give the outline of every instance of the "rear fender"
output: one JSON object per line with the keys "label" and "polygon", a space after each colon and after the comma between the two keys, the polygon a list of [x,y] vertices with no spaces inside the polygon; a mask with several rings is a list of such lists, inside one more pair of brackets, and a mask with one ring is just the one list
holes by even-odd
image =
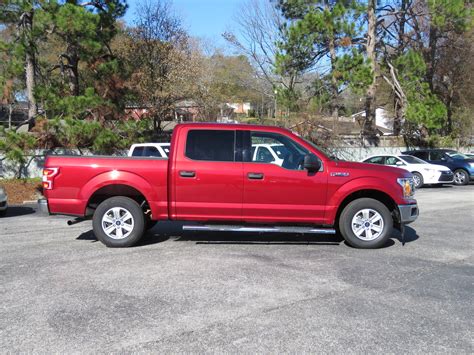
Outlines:
{"label": "rear fender", "polygon": [[126,185],[135,189],[143,195],[147,201],[151,209],[153,215],[158,216],[158,211],[156,207],[156,201],[159,201],[155,191],[149,182],[135,173],[114,170],[103,173],[96,176],[85,184],[80,191],[80,200],[88,201],[95,192],[101,188],[111,185]]}

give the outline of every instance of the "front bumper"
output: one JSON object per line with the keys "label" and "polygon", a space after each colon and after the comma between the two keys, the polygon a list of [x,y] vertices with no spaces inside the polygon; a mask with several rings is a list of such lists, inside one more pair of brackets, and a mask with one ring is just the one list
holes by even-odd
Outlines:
{"label": "front bumper", "polygon": [[419,214],[419,210],[417,204],[410,204],[408,205],[398,205],[399,212],[400,218],[400,223],[403,224],[408,224],[416,220]]}
{"label": "front bumper", "polygon": [[38,202],[38,210],[40,214],[44,214],[49,215],[49,211],[48,202],[46,199],[39,199]]}

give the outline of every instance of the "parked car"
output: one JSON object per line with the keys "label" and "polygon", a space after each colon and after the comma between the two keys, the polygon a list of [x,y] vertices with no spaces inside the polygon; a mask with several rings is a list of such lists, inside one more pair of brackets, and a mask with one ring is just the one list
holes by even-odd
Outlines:
{"label": "parked car", "polygon": [[282,167],[285,158],[289,152],[286,147],[282,144],[252,144],[252,157],[253,161],[265,163],[272,163]]}
{"label": "parked car", "polygon": [[169,154],[170,143],[141,143],[139,144],[133,144],[129,150],[128,156],[145,157],[156,157],[167,158]]}
{"label": "parked car", "polygon": [[442,165],[447,167],[454,172],[454,185],[467,185],[470,180],[474,180],[474,160],[463,154],[454,150],[446,149],[424,149],[422,150],[414,150],[403,152],[403,154],[412,155],[432,164]]}
{"label": "parked car", "polygon": [[0,187],[0,216],[2,216],[6,215],[8,206],[8,198],[5,189],[2,187]]}
{"label": "parked car", "polygon": [[[383,246],[391,236],[393,227],[413,222],[419,214],[414,194],[414,181],[411,173],[397,168],[352,162],[333,161],[309,142],[285,129],[268,126],[201,123],[178,124],[173,131],[169,159],[127,158],[86,156],[80,157],[50,156],[46,158],[43,176],[44,199],[39,200],[40,211],[54,214],[64,214],[78,217],[77,221],[92,217],[94,235],[108,247],[125,247],[135,245],[154,221],[169,220],[184,221],[183,230],[307,233],[335,234],[337,229],[349,244],[359,248],[375,248]],[[281,165],[256,161],[251,153],[252,145],[263,142],[284,145],[288,152]]]}
{"label": "parked car", "polygon": [[430,164],[416,157],[408,155],[375,155],[377,156],[372,156],[363,160],[363,162],[375,164],[388,165],[398,167],[410,171],[413,175],[415,184],[415,188],[419,188],[426,184],[445,184],[453,182],[453,174],[450,169],[442,165]]}

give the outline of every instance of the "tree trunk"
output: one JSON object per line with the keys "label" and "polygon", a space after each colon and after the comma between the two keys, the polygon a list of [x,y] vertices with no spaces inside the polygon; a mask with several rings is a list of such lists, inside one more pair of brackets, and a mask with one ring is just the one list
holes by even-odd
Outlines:
{"label": "tree trunk", "polygon": [[[405,103],[403,99],[401,99],[400,95],[397,91],[395,83],[394,84],[394,107],[395,115],[393,125],[393,131],[394,135],[398,136],[401,132],[402,128],[402,123],[404,119],[405,111]],[[396,52],[398,56],[402,54],[406,44],[405,37],[406,14],[409,3],[408,4],[409,0],[401,0],[400,15],[398,31],[398,46]],[[392,77],[394,74],[391,67]],[[391,79],[396,81],[396,78]]]}
{"label": "tree trunk", "polygon": [[334,38],[332,35],[329,41],[329,49],[331,64],[332,73],[331,74],[331,113],[333,120],[333,134],[337,136],[338,120],[338,95],[339,93],[335,69],[337,57]]}
{"label": "tree trunk", "polygon": [[368,27],[366,48],[367,54],[367,59],[369,60],[372,73],[372,82],[367,89],[366,93],[365,110],[366,115],[364,120],[363,135],[367,137],[373,137],[375,133],[376,107],[376,54],[375,50],[376,38],[376,19],[375,12],[376,0],[368,0]]}
{"label": "tree trunk", "polygon": [[68,68],[67,72],[69,81],[69,86],[71,94],[71,95],[75,96],[79,96],[80,92],[79,85],[79,70],[78,72],[79,58],[75,48],[73,48],[71,53],[69,54],[68,63]]}
{"label": "tree trunk", "polygon": [[[26,40],[25,47],[25,66],[26,86],[26,90],[28,102],[28,117],[29,129],[34,125],[34,120],[37,114],[37,106],[34,94],[35,86],[35,71],[36,65],[35,50],[34,45],[29,41],[31,40]],[[24,38],[30,38],[31,34],[33,19],[34,11],[30,11],[22,14],[20,27],[23,32]]]}
{"label": "tree trunk", "polygon": [[434,85],[433,82],[436,64],[436,57],[438,38],[438,30],[431,24],[429,35],[429,47],[427,50],[426,65],[427,63],[427,80],[431,90],[433,92]]}

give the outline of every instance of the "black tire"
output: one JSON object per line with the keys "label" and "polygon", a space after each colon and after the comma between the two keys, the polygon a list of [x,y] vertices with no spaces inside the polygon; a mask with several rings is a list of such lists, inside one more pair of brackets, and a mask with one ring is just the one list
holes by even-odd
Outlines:
{"label": "black tire", "polygon": [[469,175],[467,171],[463,169],[458,169],[454,171],[454,179],[453,184],[458,186],[467,185],[469,182]]}
{"label": "black tire", "polygon": [[[108,247],[129,247],[137,244],[144,234],[145,224],[145,219],[144,214],[137,202],[127,197],[118,196],[110,198],[102,202],[95,211],[93,217],[93,230],[96,237],[104,244]],[[115,236],[113,236],[115,223],[111,220],[117,220],[122,223],[119,227],[115,227]],[[118,211],[121,218],[126,218],[125,220],[115,219],[114,211]],[[111,222],[103,221],[103,217],[107,214]],[[107,234],[104,228],[108,229],[111,228],[111,233]],[[129,212],[132,217],[128,217],[124,211]]]}
{"label": "black tire", "polygon": [[421,188],[424,184],[423,176],[419,173],[417,172],[413,172],[415,187],[416,189]]}
{"label": "black tire", "polygon": [[[390,212],[384,204],[377,200],[369,198],[360,198],[349,203],[342,212],[339,219],[339,230],[346,242],[354,247],[364,249],[372,249],[379,248],[385,245],[392,234],[393,228],[393,220]],[[369,213],[369,217],[380,217],[376,223],[369,225],[366,229],[365,222],[360,225],[364,225],[362,232],[364,235],[359,237],[354,233],[352,226],[352,222],[356,215],[361,215],[363,210],[370,210],[375,212],[371,214]],[[380,234],[375,238],[371,240],[369,239],[373,236],[372,232],[376,227],[381,229],[380,233],[376,231],[374,234]],[[380,218],[384,222],[380,223]]]}
{"label": "black tire", "polygon": [[0,217],[3,217],[7,215],[7,209],[0,211]]}
{"label": "black tire", "polygon": [[145,225],[145,229],[148,230],[152,229],[157,223],[159,221],[150,220],[152,219],[147,218],[146,221]]}

